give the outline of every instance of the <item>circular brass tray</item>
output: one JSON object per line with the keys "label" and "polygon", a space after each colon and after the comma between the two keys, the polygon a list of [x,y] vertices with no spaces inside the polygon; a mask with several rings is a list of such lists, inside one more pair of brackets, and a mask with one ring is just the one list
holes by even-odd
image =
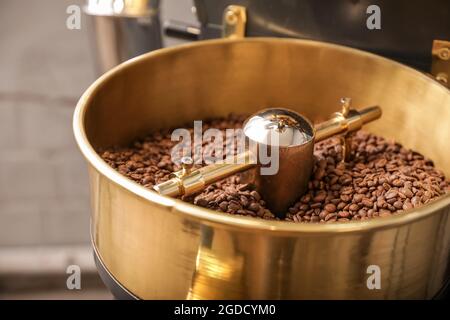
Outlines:
{"label": "circular brass tray", "polygon": [[[273,106],[295,109],[314,121],[321,121],[338,108],[337,102],[341,96],[352,96],[355,106],[380,105],[383,110],[383,118],[367,127],[369,131],[394,139],[434,160],[436,166],[450,176],[450,160],[448,146],[450,135],[450,91],[426,75],[393,61],[368,53],[340,46],[311,41],[288,39],[257,38],[238,40],[211,40],[152,52],[131,60],[115,68],[98,79],[80,99],[74,115],[74,131],[77,142],[88,163],[92,202],[92,234],[94,245],[106,269],[135,297],[155,299],[290,299],[321,298],[332,299],[355,298],[384,299],[433,297],[449,278],[450,226],[450,195],[404,214],[360,222],[329,224],[297,224],[281,221],[268,221],[219,213],[160,195],[133,182],[109,167],[96,153],[96,149],[113,145],[123,145],[158,128],[178,127],[189,121],[236,113],[252,113],[262,108]],[[370,290],[367,285],[369,267],[374,265],[381,269],[381,289]]]}

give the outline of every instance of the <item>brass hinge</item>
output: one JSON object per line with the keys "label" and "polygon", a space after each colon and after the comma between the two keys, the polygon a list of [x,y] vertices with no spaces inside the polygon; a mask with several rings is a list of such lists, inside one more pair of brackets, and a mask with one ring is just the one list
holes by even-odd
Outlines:
{"label": "brass hinge", "polygon": [[450,72],[450,41],[438,40],[434,40],[432,50],[432,60],[431,73],[435,78],[435,79],[439,81],[448,87],[450,86],[449,78]]}
{"label": "brass hinge", "polygon": [[241,38],[245,37],[245,30],[247,17],[246,16],[246,8],[242,6],[234,5],[229,5],[225,10],[223,16],[223,24],[222,37],[232,39]]}

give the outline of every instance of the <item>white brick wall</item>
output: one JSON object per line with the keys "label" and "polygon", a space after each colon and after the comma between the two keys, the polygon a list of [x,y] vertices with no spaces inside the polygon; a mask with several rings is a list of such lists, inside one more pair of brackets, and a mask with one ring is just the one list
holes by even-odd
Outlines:
{"label": "white brick wall", "polygon": [[84,90],[94,79],[93,58],[86,29],[71,31],[65,28],[66,8],[69,4],[83,4],[83,0],[2,0],[0,4],[0,38],[2,43],[0,54],[0,247],[32,245],[85,244],[89,243],[89,199],[86,167],[73,138],[71,123],[75,103]]}
{"label": "white brick wall", "polygon": [[[18,114],[18,130],[19,128],[18,136],[22,147],[31,150],[40,150],[54,153],[63,149],[69,149],[73,146],[74,142],[71,124],[71,118],[73,113],[74,105],[63,105],[59,102],[49,101],[30,101],[15,105],[15,110]],[[77,102],[74,98],[74,104]]]}
{"label": "white brick wall", "polygon": [[[14,111],[13,103],[9,101],[4,102],[0,102],[0,150],[3,150],[7,148],[13,148],[15,141],[15,128],[17,125],[17,117]],[[0,151],[0,155],[4,152]]]}
{"label": "white brick wall", "polygon": [[[79,97],[95,78],[94,69],[94,58],[84,18],[81,30],[68,30],[65,26],[67,6],[71,4],[85,4],[84,0],[0,0],[0,176],[0,248],[14,246],[40,246],[64,244],[87,244],[89,240],[89,196],[86,166],[75,144],[71,124],[74,107]],[[192,23],[197,21],[190,11],[192,0],[162,0],[162,16]],[[175,45],[183,41],[167,39],[166,45]]]}
{"label": "white brick wall", "polygon": [[51,104],[43,106],[29,102],[16,106],[0,102],[0,114],[13,113],[15,119],[12,134],[8,133],[10,130],[9,126],[0,126],[0,136],[4,137],[5,131],[12,137],[3,141],[0,156],[0,245],[32,245],[84,243],[89,241],[88,229],[89,225],[89,198],[87,172],[85,163],[75,144],[71,131],[72,107]]}
{"label": "white brick wall", "polygon": [[40,228],[41,220],[41,216],[39,211],[35,204],[31,202],[22,201],[14,202],[13,201],[5,203],[4,200],[1,200],[0,211],[0,242],[1,246],[33,245],[41,242],[42,236],[42,228]]}

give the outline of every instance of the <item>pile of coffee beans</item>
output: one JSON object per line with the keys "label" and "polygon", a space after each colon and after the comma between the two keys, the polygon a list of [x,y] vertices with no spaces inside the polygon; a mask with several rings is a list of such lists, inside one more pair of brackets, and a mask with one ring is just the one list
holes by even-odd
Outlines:
{"label": "pile of coffee beans", "polygon": [[341,163],[341,146],[338,139],[332,138],[316,145],[315,150],[316,161],[313,175],[309,183],[309,190],[289,211],[286,219],[298,222],[328,222],[358,220],[364,220],[376,217],[386,217],[425,204],[446,193],[449,189],[449,184],[443,173],[436,169],[431,160],[424,158],[421,154],[405,148],[399,144],[360,130],[355,136],[352,143],[353,159],[350,163]]}
{"label": "pile of coffee beans", "polygon": [[[294,222],[315,223],[326,223],[364,220],[376,217],[384,217],[426,204],[449,191],[450,185],[443,173],[435,168],[432,161],[414,151],[407,149],[397,143],[363,131],[355,133],[352,143],[352,162],[343,163],[341,159],[342,149],[338,138],[331,138],[315,145],[315,164],[313,173],[308,186],[308,191],[287,211],[286,220]],[[176,142],[171,141],[171,130],[163,130],[152,134],[126,148],[116,147],[100,151],[101,157],[117,171],[148,188],[169,179],[170,173],[180,169],[177,165],[173,164],[170,157],[171,151]],[[252,216],[267,219],[277,219],[265,206],[265,202],[251,184],[241,183],[239,173],[209,186],[198,195],[183,198],[183,200],[207,208],[232,214]],[[240,128],[246,116],[231,115],[227,118],[215,119],[203,122],[203,130],[214,128],[224,130],[228,128]]]}

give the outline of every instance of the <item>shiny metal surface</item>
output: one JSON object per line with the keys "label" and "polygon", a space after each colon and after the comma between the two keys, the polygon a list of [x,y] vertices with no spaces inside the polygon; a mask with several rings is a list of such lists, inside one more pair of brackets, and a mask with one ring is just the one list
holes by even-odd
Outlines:
{"label": "shiny metal surface", "polygon": [[441,82],[448,87],[450,87],[450,41],[438,40],[433,41],[432,56],[432,62],[431,73],[437,80]]}
{"label": "shiny metal surface", "polygon": [[89,1],[84,10],[88,17],[89,26],[92,30],[91,35],[91,40],[96,56],[96,61],[98,73],[101,74],[129,59],[148,52],[162,47],[162,43],[161,26],[159,16],[159,0],[128,0],[123,2],[122,6],[113,6],[111,1]]}
{"label": "shiny metal surface", "polygon": [[128,17],[145,17],[150,15],[154,9],[154,7],[158,7],[158,0],[113,0],[88,0],[84,10],[88,15],[105,16]]}
{"label": "shiny metal surface", "polygon": [[[267,0],[193,0],[196,6],[197,15],[201,25],[201,40],[221,37],[222,14],[226,7],[230,5],[245,6],[247,13],[246,37],[287,37],[329,42],[348,46],[380,54],[402,62],[420,69],[426,72],[430,71],[431,54],[430,50],[434,39],[450,40],[450,13],[448,0],[417,0],[413,1],[405,0],[336,0],[332,1],[300,0],[281,1]],[[366,25],[367,20],[371,14],[367,13],[367,8],[376,4],[381,10],[381,30],[369,30]]]}
{"label": "shiny metal surface", "polygon": [[245,152],[235,157],[231,158],[230,163],[228,161],[211,164],[207,166],[187,172],[184,169],[176,172],[172,172],[172,178],[153,187],[160,194],[173,197],[184,195],[191,195],[199,192],[209,185],[231,175],[251,168],[256,165],[256,161],[250,152]]}
{"label": "shiny metal surface", "polygon": [[222,25],[223,26],[222,35],[223,38],[235,39],[244,37],[245,35],[246,22],[247,18],[246,13],[246,8],[242,6],[230,5],[224,11]]}
{"label": "shiny metal surface", "polygon": [[[178,127],[193,120],[226,115],[231,112],[250,114],[265,106],[292,107],[316,123],[324,120],[335,108],[335,102],[343,95],[352,96],[355,105],[380,105],[384,116],[367,127],[370,131],[395,140],[432,158],[437,167],[450,176],[450,158],[448,152],[448,142],[450,135],[450,91],[430,77],[395,62],[357,50],[318,42],[269,38],[265,39],[216,40],[156,51],[125,63],[104,75],[87,90],[79,102],[74,115],[74,129],[76,140],[89,165],[92,206],[92,232],[94,244],[106,268],[124,287],[139,298],[160,299],[244,298],[249,299],[277,298],[288,299],[321,298],[391,299],[406,298],[430,298],[442,287],[449,275],[450,229],[450,194],[406,214],[360,222],[329,224],[298,224],[233,216],[208,210],[174,199],[162,196],[129,180],[108,166],[94,150],[98,148],[128,142],[158,128]],[[369,290],[366,284],[369,265],[378,265],[381,270],[381,290]]]}
{"label": "shiny metal surface", "polygon": [[[236,173],[249,169],[253,169],[257,166],[259,154],[258,150],[260,145],[265,149],[274,144],[269,142],[273,136],[276,146],[289,147],[282,150],[276,149],[270,162],[279,161],[279,157],[298,157],[294,159],[283,159],[284,161],[289,160],[290,164],[278,177],[268,177],[269,180],[278,179],[282,180],[282,185],[278,185],[280,192],[279,196],[267,195],[268,207],[282,215],[286,212],[286,204],[292,204],[302,193],[310,175],[312,167],[307,165],[311,162],[303,160],[312,157],[311,149],[301,145],[312,140],[316,142],[329,138],[335,135],[342,135],[344,159],[348,158],[347,154],[350,153],[349,135],[360,129],[365,124],[378,119],[381,115],[381,109],[377,106],[360,110],[350,109],[337,113],[330,119],[313,127],[310,122],[294,111],[286,109],[276,109],[272,108],[260,111],[245,121],[243,132],[248,142],[253,141],[248,150],[229,159],[193,170],[187,170],[182,161],[183,169],[172,173],[172,178],[153,187],[160,194],[173,197],[193,194],[200,191],[210,184]],[[273,191],[272,182],[268,183],[269,192],[264,191],[264,177],[258,177],[260,169],[245,174],[248,183],[258,185],[262,195]],[[292,118],[282,113],[292,113],[297,119]],[[270,197],[278,204],[271,206]],[[192,158],[185,158],[192,166],[193,162]],[[289,185],[289,190],[283,189],[284,185]],[[305,179],[300,181],[289,181],[289,180]],[[280,127],[282,132],[276,133]],[[269,151],[263,150],[263,155]],[[307,152],[304,156],[301,152]],[[277,209],[278,206],[285,209]]]}
{"label": "shiny metal surface", "polygon": [[277,147],[294,147],[302,145],[313,139],[314,131],[312,124],[298,113],[289,109],[271,108],[269,109],[263,110],[249,117],[245,122],[243,127],[243,131],[246,137],[258,144],[262,144]]}
{"label": "shiny metal surface", "polygon": [[[289,208],[301,194],[305,193],[314,162],[313,154],[314,142],[314,129],[311,123],[301,115],[295,111],[283,108],[272,108],[258,112],[250,117],[244,124],[243,131],[246,137],[256,149],[258,167],[252,170],[252,174],[247,176],[248,182],[253,183],[266,202],[267,207],[279,218],[283,218]],[[267,157],[269,161],[264,161],[262,157]],[[266,172],[262,170],[272,168]],[[270,153],[271,158],[266,156]]]}

